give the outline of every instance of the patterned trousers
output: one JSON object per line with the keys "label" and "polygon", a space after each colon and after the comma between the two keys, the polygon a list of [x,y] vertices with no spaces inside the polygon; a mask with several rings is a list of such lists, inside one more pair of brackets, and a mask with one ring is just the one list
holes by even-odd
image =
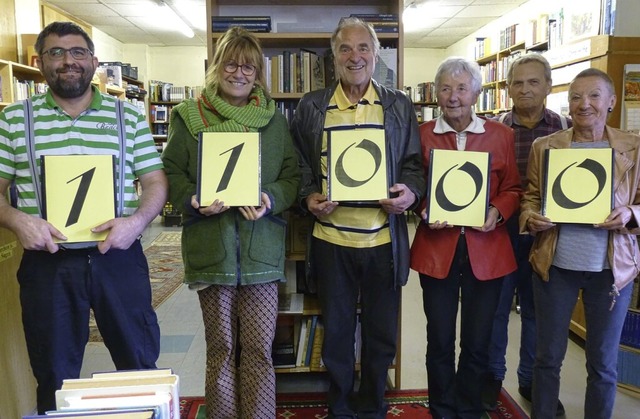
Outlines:
{"label": "patterned trousers", "polygon": [[275,330],[278,305],[278,289],[276,281],[271,283],[237,287],[213,285],[198,292],[204,322],[207,353],[205,388],[205,397],[207,408],[207,419],[270,419],[275,418],[275,374],[272,361],[271,351]]}

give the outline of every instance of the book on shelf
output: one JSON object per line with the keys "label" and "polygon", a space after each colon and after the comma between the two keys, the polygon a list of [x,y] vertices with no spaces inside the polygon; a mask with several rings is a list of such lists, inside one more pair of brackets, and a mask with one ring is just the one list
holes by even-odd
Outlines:
{"label": "book on shelf", "polygon": [[310,321],[308,325],[309,330],[308,335],[308,340],[306,344],[305,362],[304,363],[305,366],[310,366],[311,359],[314,339],[318,321],[318,315],[312,315]]}
{"label": "book on shelf", "polygon": [[633,309],[629,309],[627,312],[622,331],[620,340],[620,344],[628,346],[633,348],[640,349],[640,311]]}
{"label": "book on shelf", "polygon": [[251,32],[259,32],[266,33],[271,32],[271,18],[268,16],[212,16],[212,32],[226,32],[230,27],[239,26]]}
{"label": "book on shelf", "polygon": [[309,69],[310,77],[310,89],[311,91],[325,88],[326,84],[325,69],[324,61],[323,57],[313,52],[310,55]]}
{"label": "book on shelf", "polygon": [[310,317],[303,318],[300,320],[300,328],[297,347],[296,359],[296,366],[301,367],[305,366],[306,345],[309,338],[308,331],[309,333],[308,324],[310,328]]}
{"label": "book on shelf", "polygon": [[278,295],[278,312],[281,314],[302,314],[304,307],[304,295],[300,293],[284,293]]}
{"label": "book on shelf", "polygon": [[619,349],[617,368],[617,382],[637,387],[640,387],[640,351],[633,349],[628,349],[623,347]]}
{"label": "book on shelf", "polygon": [[373,77],[377,82],[389,88],[397,89],[397,68],[398,50],[395,48],[381,48],[379,51],[379,58],[374,70]]}
{"label": "book on shelf", "polygon": [[158,409],[154,408],[116,408],[115,409],[85,410],[50,411],[43,415],[31,415],[23,416],[23,419],[30,419],[47,418],[51,419],[55,418],[60,419],[66,418],[71,419],[94,419],[98,418],[113,419],[156,419],[160,418]]}
{"label": "book on shelf", "polygon": [[399,23],[397,14],[351,14],[350,17],[355,17],[360,19],[364,21],[372,26],[375,32],[380,33],[399,33]]}
{"label": "book on shelf", "polygon": [[324,328],[323,324],[322,319],[317,319],[316,323],[315,332],[314,332],[309,366],[312,371],[317,371],[321,370],[324,366],[322,359],[322,347],[324,335]]}
{"label": "book on shelf", "polygon": [[296,366],[296,355],[295,351],[296,345],[294,324],[295,320],[293,316],[279,316],[277,319],[275,334],[272,349],[272,354],[273,364],[275,368],[292,368]]}

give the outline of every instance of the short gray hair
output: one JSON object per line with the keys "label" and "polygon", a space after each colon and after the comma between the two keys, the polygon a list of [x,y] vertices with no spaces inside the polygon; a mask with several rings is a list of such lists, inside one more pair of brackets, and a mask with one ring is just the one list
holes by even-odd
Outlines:
{"label": "short gray hair", "polygon": [[331,37],[330,43],[332,52],[335,58],[337,57],[336,44],[337,38],[340,32],[346,28],[355,27],[362,27],[368,31],[372,42],[374,56],[378,58],[380,47],[380,43],[376,33],[372,25],[356,17],[347,17],[341,19],[338,26],[334,31]]}
{"label": "short gray hair", "polygon": [[535,53],[528,53],[518,57],[512,61],[509,65],[506,78],[507,86],[511,84],[515,68],[520,65],[529,63],[534,62],[541,64],[544,68],[544,76],[547,82],[550,84],[552,83],[552,74],[550,65],[548,61],[541,54]]}
{"label": "short gray hair", "polygon": [[440,64],[436,72],[435,79],[436,92],[440,90],[440,86],[442,82],[442,78],[446,75],[456,76],[465,73],[470,74],[472,83],[471,88],[476,95],[480,93],[482,86],[482,78],[479,66],[476,62],[460,57],[449,57]]}
{"label": "short gray hair", "polygon": [[570,95],[572,85],[578,78],[595,77],[600,78],[607,86],[611,95],[616,95],[615,86],[613,79],[606,73],[598,69],[594,68],[587,68],[576,75],[569,85],[569,93]]}

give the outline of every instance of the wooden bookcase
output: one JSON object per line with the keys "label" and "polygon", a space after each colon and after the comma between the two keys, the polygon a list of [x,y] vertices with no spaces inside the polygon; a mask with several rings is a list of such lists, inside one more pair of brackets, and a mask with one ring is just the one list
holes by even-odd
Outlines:
{"label": "wooden bookcase", "polygon": [[524,52],[525,46],[524,42],[519,42],[507,48],[480,58],[476,60],[481,69],[483,80],[482,89],[476,109],[476,113],[480,114],[485,113],[499,113],[509,110],[509,98],[506,87],[506,77],[508,65],[512,53],[522,50]]}
{"label": "wooden bookcase", "polygon": [[618,102],[609,117],[608,124],[616,128],[620,127],[621,115],[621,103],[624,97],[623,86],[624,64],[635,64],[640,63],[640,37],[618,37],[606,35],[599,35],[592,37],[575,41],[550,50],[545,53],[545,57],[549,60],[552,68],[553,85],[552,94],[558,94],[568,103],[566,96],[569,81],[580,71],[587,67],[596,68],[605,72],[614,80]]}
{"label": "wooden bookcase", "polygon": [[15,80],[24,81],[32,81],[36,83],[45,83],[45,80],[38,68],[33,67],[9,61],[0,60],[0,82],[1,90],[0,109],[16,101],[22,99],[16,95]]}
{"label": "wooden bookcase", "polygon": [[[330,40],[332,32],[338,24],[340,18],[355,14],[398,14],[398,33],[377,33],[382,48],[396,48],[398,52],[397,57],[397,88],[403,87],[403,31],[401,15],[404,8],[404,0],[371,0],[348,4],[341,0],[271,0],[267,2],[259,0],[208,0],[206,4],[207,16],[207,45],[209,62],[211,62],[217,41],[223,33],[212,32],[212,16],[271,16],[272,33],[254,33],[260,41],[265,56],[269,57],[280,53],[284,50],[294,53],[304,49],[311,50],[323,56],[330,48]],[[272,93],[273,98],[286,109],[293,109],[304,93]],[[399,337],[396,359],[391,368],[395,371],[394,386],[399,389],[401,381],[400,359],[401,347]],[[305,312],[300,317],[311,315],[320,315],[320,311],[312,298],[305,298]],[[277,369],[276,372],[311,372],[310,367],[302,368]],[[300,260],[300,253],[293,257]]]}

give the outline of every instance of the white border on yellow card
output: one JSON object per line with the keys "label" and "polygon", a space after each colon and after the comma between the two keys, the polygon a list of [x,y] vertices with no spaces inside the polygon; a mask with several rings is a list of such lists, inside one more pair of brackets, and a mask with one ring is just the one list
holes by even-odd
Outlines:
{"label": "white border on yellow card", "polygon": [[389,188],[387,175],[385,131],[381,129],[356,129],[358,130],[328,131],[328,154],[327,158],[328,174],[327,184],[328,190],[328,199],[332,201],[375,201],[389,197]]}
{"label": "white border on yellow card", "polygon": [[542,214],[549,218],[553,223],[568,223],[591,224],[602,223],[611,212],[613,205],[613,149],[609,148],[581,149],[572,148],[568,149],[549,149],[545,151],[545,185],[542,200]]}
{"label": "white border on yellow card", "polygon": [[261,147],[260,132],[207,132],[200,135],[198,173],[197,199],[201,206],[205,207],[210,205],[217,200],[224,202],[225,206],[235,207],[244,206],[261,206]]}
{"label": "white border on yellow card", "polygon": [[114,218],[116,205],[115,190],[115,172],[114,165],[115,157],[111,155],[65,155],[59,156],[49,155],[41,157],[41,161],[43,177],[42,187],[43,193],[43,216],[67,237],[66,243],[101,241],[105,239],[109,232],[93,233],[91,229]]}
{"label": "white border on yellow card", "polygon": [[427,222],[432,223],[438,221],[442,223],[446,221],[449,225],[460,226],[480,227],[485,224],[488,208],[488,200],[490,177],[490,153],[484,152],[431,149],[430,156],[429,177],[428,181]]}

